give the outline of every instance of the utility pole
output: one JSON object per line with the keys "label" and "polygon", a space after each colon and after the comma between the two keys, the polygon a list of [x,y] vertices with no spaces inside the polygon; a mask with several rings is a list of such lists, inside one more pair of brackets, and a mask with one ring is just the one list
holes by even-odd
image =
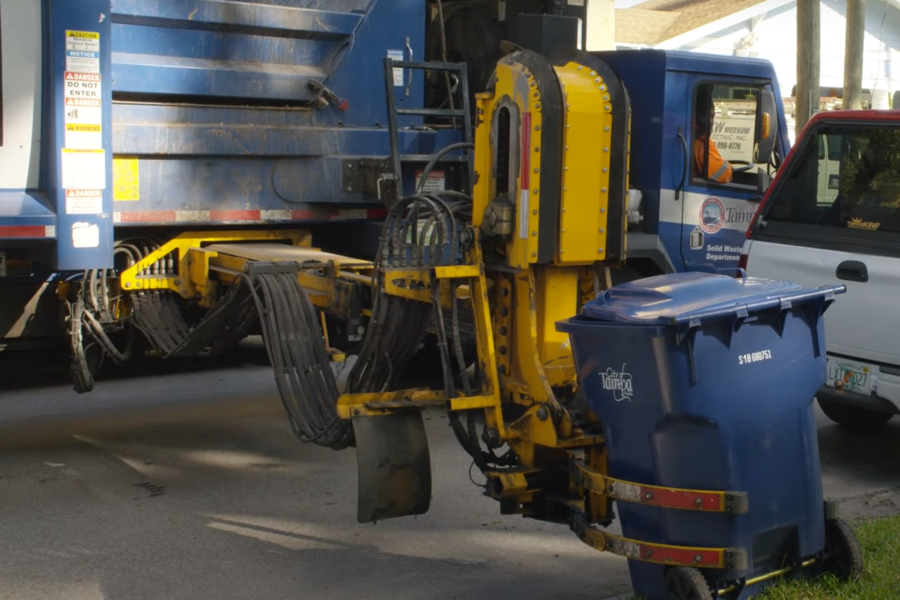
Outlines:
{"label": "utility pole", "polygon": [[[589,52],[615,49],[615,13],[614,0],[582,0],[587,3],[585,7],[584,34],[583,48]],[[569,5],[577,5],[577,2],[570,1]]]}
{"label": "utility pole", "polygon": [[844,80],[842,109],[860,109],[862,105],[862,79],[864,48],[865,22],[867,0],[847,0],[846,18]]}
{"label": "utility pole", "polygon": [[795,135],[798,135],[809,119],[814,109],[818,110],[820,90],[820,0],[797,0],[797,70]]}

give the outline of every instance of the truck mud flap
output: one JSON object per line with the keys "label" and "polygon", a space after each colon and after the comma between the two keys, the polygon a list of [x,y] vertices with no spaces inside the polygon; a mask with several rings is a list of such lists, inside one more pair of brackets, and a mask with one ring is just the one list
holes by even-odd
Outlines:
{"label": "truck mud flap", "polygon": [[432,487],[430,456],[423,418],[419,409],[374,416],[356,417],[352,419],[356,443],[358,467],[358,522],[364,523],[399,517],[423,514],[427,512],[430,506]]}

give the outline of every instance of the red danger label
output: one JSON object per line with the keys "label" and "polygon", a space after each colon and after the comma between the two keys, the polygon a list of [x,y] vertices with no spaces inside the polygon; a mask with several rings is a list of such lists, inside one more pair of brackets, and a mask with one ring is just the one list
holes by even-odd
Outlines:
{"label": "red danger label", "polygon": [[66,198],[96,198],[102,196],[102,190],[66,190]]}
{"label": "red danger label", "polygon": [[98,99],[72,98],[65,98],[65,106],[101,107],[101,101]]}
{"label": "red danger label", "polygon": [[97,82],[101,82],[101,76],[98,74],[91,73],[69,72],[65,72],[65,81],[78,81]]}

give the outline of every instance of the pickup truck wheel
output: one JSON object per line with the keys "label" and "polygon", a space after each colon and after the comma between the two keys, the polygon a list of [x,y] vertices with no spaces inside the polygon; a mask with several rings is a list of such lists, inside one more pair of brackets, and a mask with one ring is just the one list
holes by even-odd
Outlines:
{"label": "pickup truck wheel", "polygon": [[818,402],[824,414],[830,419],[836,423],[846,428],[856,430],[863,430],[880,427],[886,424],[894,415],[887,413],[870,411],[836,403],[828,400],[819,399]]}

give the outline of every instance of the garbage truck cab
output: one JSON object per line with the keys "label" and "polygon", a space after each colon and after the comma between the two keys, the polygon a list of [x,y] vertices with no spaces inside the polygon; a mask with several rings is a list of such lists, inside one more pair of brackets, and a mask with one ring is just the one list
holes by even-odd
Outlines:
{"label": "garbage truck cab", "polygon": [[[746,230],[757,209],[762,189],[778,169],[791,146],[777,78],[770,62],[758,59],[658,50],[602,52],[598,55],[613,68],[628,90],[632,105],[630,175],[632,192],[628,241],[628,259],[639,273],[730,270],[737,267]],[[714,152],[709,152],[711,144],[728,164],[717,177]],[[636,214],[635,200],[640,203]]]}

